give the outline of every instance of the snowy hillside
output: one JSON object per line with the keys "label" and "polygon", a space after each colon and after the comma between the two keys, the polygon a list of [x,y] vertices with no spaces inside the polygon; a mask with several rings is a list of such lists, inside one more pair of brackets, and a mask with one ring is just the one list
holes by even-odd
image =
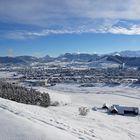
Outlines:
{"label": "snowy hillside", "polygon": [[[89,88],[83,87],[79,87],[79,85],[73,85],[61,84],[55,86],[48,89],[40,87],[38,90],[43,92],[45,91],[49,93],[51,97],[52,102],[57,100],[58,102],[65,103],[55,107],[51,106],[47,108],[36,106],[21,104],[0,98],[0,127],[0,139],[8,140],[12,139],[17,140],[26,140],[24,139],[33,140],[94,140],[140,140],[140,119],[138,116],[132,117],[133,116],[128,116],[110,115],[105,111],[101,109],[103,103],[113,104],[117,104],[140,107],[140,96],[138,88],[124,87],[95,87]],[[87,116],[79,116],[78,108],[82,106],[89,107],[90,111]],[[93,112],[92,108],[96,106],[98,110]]]}

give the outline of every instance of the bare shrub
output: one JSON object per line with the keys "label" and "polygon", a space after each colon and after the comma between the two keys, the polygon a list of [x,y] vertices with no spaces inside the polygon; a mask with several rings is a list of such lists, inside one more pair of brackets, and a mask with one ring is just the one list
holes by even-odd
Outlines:
{"label": "bare shrub", "polygon": [[79,115],[86,116],[88,114],[89,110],[87,107],[79,107]]}

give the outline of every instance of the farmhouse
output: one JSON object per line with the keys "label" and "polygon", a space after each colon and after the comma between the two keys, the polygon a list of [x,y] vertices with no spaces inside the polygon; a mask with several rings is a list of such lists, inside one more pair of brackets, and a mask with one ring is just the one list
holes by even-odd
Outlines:
{"label": "farmhouse", "polygon": [[114,106],[111,106],[109,110],[111,114],[112,113],[113,113],[121,115],[139,115],[139,108],[135,107],[129,107],[116,105],[112,105]]}
{"label": "farmhouse", "polygon": [[104,105],[103,103],[102,109],[109,109],[110,106],[109,105],[105,103]]}

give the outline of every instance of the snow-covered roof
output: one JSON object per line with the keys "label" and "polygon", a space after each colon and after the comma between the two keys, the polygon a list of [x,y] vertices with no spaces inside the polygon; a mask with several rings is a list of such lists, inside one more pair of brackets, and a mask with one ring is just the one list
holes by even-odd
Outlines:
{"label": "snow-covered roof", "polygon": [[125,114],[125,111],[128,111],[138,113],[139,112],[139,108],[137,107],[129,107],[116,105],[114,105],[110,108],[113,108],[110,110],[113,110],[114,109],[118,111],[118,114]]}
{"label": "snow-covered roof", "polygon": [[103,108],[109,108],[110,106],[106,103],[104,103],[102,107]]}

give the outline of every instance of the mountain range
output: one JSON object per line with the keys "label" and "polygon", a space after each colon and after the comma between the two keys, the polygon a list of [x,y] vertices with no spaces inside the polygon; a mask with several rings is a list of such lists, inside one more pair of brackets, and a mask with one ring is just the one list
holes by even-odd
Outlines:
{"label": "mountain range", "polygon": [[95,54],[79,53],[80,54],[74,53],[66,53],[57,57],[51,57],[48,55],[44,56],[46,57],[39,58],[31,56],[26,56],[8,57],[0,57],[0,64],[25,65],[29,65],[36,62],[37,63],[45,63],[58,61],[61,62],[78,62],[92,63],[112,63],[121,64],[125,63],[128,66],[134,66],[139,67],[140,65],[140,51],[123,51],[121,52],[116,52],[108,54],[102,55]]}

